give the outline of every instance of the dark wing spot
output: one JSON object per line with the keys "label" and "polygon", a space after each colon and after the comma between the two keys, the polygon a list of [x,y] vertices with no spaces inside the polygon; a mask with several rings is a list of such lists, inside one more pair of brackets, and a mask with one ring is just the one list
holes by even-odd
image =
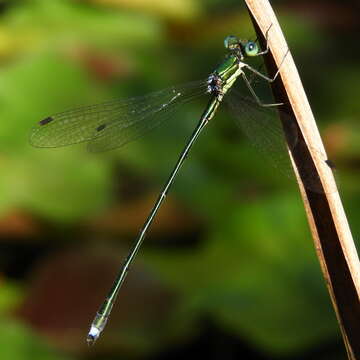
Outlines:
{"label": "dark wing spot", "polygon": [[40,127],[41,126],[46,125],[53,121],[54,119],[52,117],[48,117],[44,119],[39,122]]}
{"label": "dark wing spot", "polygon": [[99,126],[96,128],[96,131],[100,132],[101,131],[105,129],[106,128],[106,124],[103,124]]}

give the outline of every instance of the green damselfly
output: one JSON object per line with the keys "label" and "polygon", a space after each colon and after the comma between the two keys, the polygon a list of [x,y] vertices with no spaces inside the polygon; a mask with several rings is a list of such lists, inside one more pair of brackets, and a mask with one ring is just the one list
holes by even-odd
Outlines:
{"label": "green damselfly", "polygon": [[[135,139],[147,131],[154,128],[170,117],[173,112],[181,106],[194,98],[207,94],[210,98],[208,103],[200,119],[148,216],[108,295],[96,314],[87,337],[88,344],[93,343],[103,331],[121,286],[154,218],[166,196],[178,172],[193,145],[202,131],[215,114],[223,99],[228,99],[231,108],[241,127],[252,109],[259,114],[257,118],[251,117],[249,122],[256,126],[257,122],[269,119],[259,109],[282,105],[277,103],[265,104],[261,102],[245,72],[247,70],[270,83],[277,79],[282,63],[281,63],[274,77],[270,78],[252,67],[245,62],[245,58],[260,56],[268,53],[269,49],[268,43],[265,50],[261,51],[256,41],[243,41],[234,36],[229,36],[223,41],[228,53],[225,59],[210,75],[206,80],[193,82],[182,86],[173,87],[141,97],[124,100],[117,100],[95,105],[82,107],[54,115],[41,120],[33,129],[30,136],[31,144],[38,147],[58,147],[87,141],[89,151],[103,151],[117,148]],[[252,100],[234,92],[233,94],[227,94],[238,78],[242,78],[252,96]],[[273,146],[282,135],[268,121],[264,127],[270,130],[265,134],[268,143]],[[244,129],[251,138],[254,134],[245,127]],[[267,40],[270,27],[265,34]],[[282,61],[286,58],[286,52]]]}

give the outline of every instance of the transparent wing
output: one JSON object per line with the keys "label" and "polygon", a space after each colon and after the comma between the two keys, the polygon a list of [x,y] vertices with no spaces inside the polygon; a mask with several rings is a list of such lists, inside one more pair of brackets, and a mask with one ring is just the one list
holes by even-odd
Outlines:
{"label": "transparent wing", "polygon": [[177,87],[172,87],[162,91],[147,95],[142,107],[136,105],[129,108],[128,117],[130,121],[121,121],[117,120],[110,122],[102,132],[101,136],[95,137],[88,145],[88,149],[93,152],[107,151],[123,145],[141,136],[145,133],[155,128],[171,117],[172,114],[177,111],[179,107],[185,104],[195,98],[207,94],[207,82],[205,81],[191,83]]}
{"label": "transparent wing", "polygon": [[137,138],[147,131],[153,129],[167,119],[180,106],[194,98],[206,94],[207,90],[206,80],[192,82],[184,85],[172,87],[143,96],[124,100],[115,100],[94,105],[86,106],[63,112],[41,120],[32,130],[30,134],[30,143],[37,147],[60,147],[86,141],[89,141],[89,150],[94,151],[104,151],[121,146]]}
{"label": "transparent wing", "polygon": [[[285,140],[284,133],[277,108],[264,108],[258,105],[252,98],[243,96],[237,89],[233,89],[224,97],[224,101],[228,104],[229,109],[236,123],[242,131],[250,140],[253,145],[270,160],[272,164],[282,172],[288,175],[293,174],[289,157],[288,152],[287,144]],[[295,126],[291,127],[292,134],[290,144],[291,148],[297,145],[297,131]]]}
{"label": "transparent wing", "polygon": [[[266,108],[259,106],[251,97],[244,97],[237,89],[232,89],[228,95],[224,97],[233,116],[236,123],[259,151],[264,154],[279,171],[289,177],[294,178],[294,173],[288,152],[288,146],[292,149],[300,145],[296,126],[291,118],[280,110],[281,106],[274,108]],[[313,191],[323,193],[323,188],[319,182],[318,175],[310,168],[303,170],[303,185]],[[313,156],[327,163],[329,161],[324,153],[317,149],[312,149]],[[279,114],[285,123],[288,135],[288,142],[286,142],[283,127]],[[331,192],[336,190],[331,189]]]}

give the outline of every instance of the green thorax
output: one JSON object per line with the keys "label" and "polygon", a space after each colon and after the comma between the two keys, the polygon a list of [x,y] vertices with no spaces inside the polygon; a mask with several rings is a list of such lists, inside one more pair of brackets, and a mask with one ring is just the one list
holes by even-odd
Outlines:
{"label": "green thorax", "polygon": [[222,86],[222,93],[225,94],[231,87],[237,78],[242,72],[242,67],[241,65],[243,64],[238,58],[236,55],[230,55],[216,68],[215,73],[219,76],[223,83]]}

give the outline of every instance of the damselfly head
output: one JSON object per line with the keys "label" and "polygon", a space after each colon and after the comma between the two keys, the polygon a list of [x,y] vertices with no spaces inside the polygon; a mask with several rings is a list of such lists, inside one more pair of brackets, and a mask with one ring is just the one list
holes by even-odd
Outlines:
{"label": "damselfly head", "polygon": [[244,51],[245,55],[251,57],[251,56],[255,56],[258,54],[259,50],[259,48],[255,41],[248,41],[244,43],[241,43],[242,49],[243,47],[243,53]]}
{"label": "damselfly head", "polygon": [[250,57],[255,56],[259,53],[259,48],[256,42],[252,41],[243,41],[239,39],[235,36],[231,35],[231,36],[226,37],[224,41],[225,48],[232,52],[233,53],[237,54],[238,56],[241,60],[245,57]]}
{"label": "damselfly head", "polygon": [[225,38],[224,43],[225,48],[231,51],[239,54],[242,59],[243,56],[252,57],[250,56],[255,56],[259,53],[259,48],[256,42],[252,41],[243,41],[237,38],[236,36],[230,35]]}
{"label": "damselfly head", "polygon": [[231,36],[227,36],[224,40],[224,44],[225,48],[231,51],[235,50],[239,48],[240,48],[240,41],[236,36],[230,35]]}
{"label": "damselfly head", "polygon": [[243,52],[243,48],[242,41],[235,36],[231,35],[225,38],[224,43],[225,48],[231,52],[233,54],[235,54],[241,61],[244,57]]}

